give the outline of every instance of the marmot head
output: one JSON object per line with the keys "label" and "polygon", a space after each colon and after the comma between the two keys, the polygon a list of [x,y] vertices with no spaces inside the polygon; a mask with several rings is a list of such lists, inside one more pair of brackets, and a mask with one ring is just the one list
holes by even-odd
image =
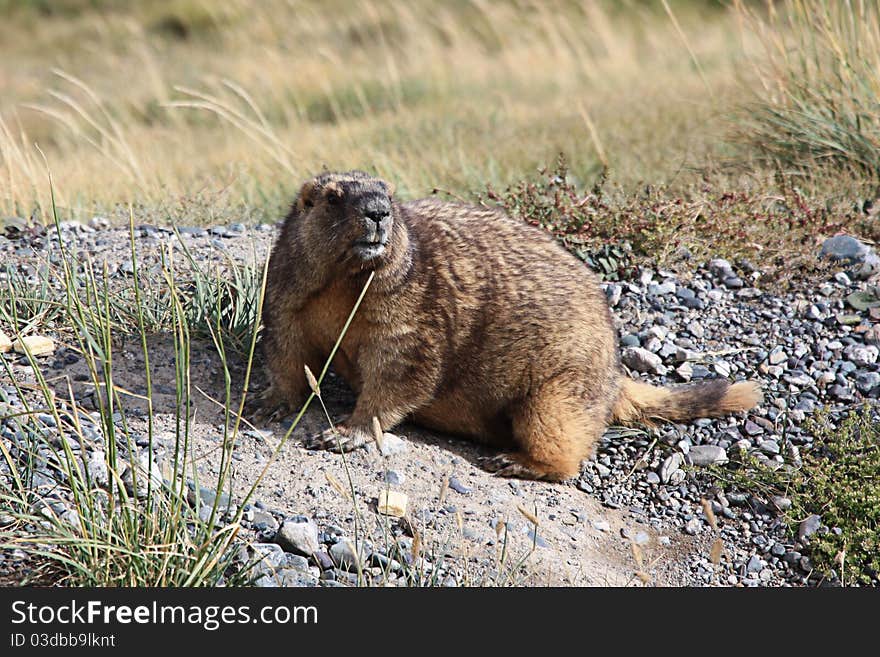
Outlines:
{"label": "marmot head", "polygon": [[331,251],[339,260],[352,260],[356,262],[376,264],[387,252],[396,220],[392,184],[360,171],[352,171],[342,173],[328,172],[311,179],[304,184],[287,219],[295,224],[294,231],[298,238],[313,247]]}

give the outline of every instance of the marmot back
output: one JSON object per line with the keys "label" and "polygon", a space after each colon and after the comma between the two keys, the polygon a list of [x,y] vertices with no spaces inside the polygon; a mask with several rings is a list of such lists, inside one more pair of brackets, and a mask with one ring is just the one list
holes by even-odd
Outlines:
{"label": "marmot back", "polygon": [[302,366],[318,371],[327,357],[371,271],[373,281],[332,363],[359,395],[353,413],[339,429],[340,437],[329,431],[309,439],[310,447],[352,448],[369,440],[374,416],[387,431],[407,417],[436,430],[458,434],[508,449],[486,465],[504,475],[551,479],[574,477],[610,421],[682,420],[750,408],[759,398],[754,383],[731,384],[722,380],[701,385],[667,389],[632,381],[621,374],[616,337],[606,300],[595,275],[543,231],[514,220],[499,211],[429,199],[405,203],[395,202],[392,185],[362,172],[324,174],[305,183],[285,221],[270,259],[264,315],[264,342],[273,402],[297,405],[308,390]]}

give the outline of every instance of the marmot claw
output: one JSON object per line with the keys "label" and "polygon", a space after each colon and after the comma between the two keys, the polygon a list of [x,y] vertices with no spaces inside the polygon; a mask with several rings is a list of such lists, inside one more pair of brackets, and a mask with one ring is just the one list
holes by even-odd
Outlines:
{"label": "marmot claw", "polygon": [[343,426],[338,426],[334,428],[329,428],[306,438],[303,443],[304,447],[311,450],[325,450],[337,453],[349,452],[364,446],[367,442],[366,437],[359,432],[355,432]]}

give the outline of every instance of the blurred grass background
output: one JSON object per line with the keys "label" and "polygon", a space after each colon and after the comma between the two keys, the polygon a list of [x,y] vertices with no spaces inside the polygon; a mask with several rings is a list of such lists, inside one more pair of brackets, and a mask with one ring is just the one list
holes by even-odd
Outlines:
{"label": "blurred grass background", "polygon": [[458,0],[453,2],[313,1],[102,0],[24,1],[2,0],[0,28],[0,209],[26,216],[36,207],[47,208],[45,166],[35,144],[44,151],[56,180],[60,205],[67,211],[129,201],[158,204],[175,197],[201,197],[207,205],[226,202],[275,207],[306,177],[322,168],[364,168],[394,178],[404,195],[422,195],[439,186],[461,193],[512,183],[566,152],[572,173],[588,181],[608,162],[613,180],[626,184],[671,182],[685,185],[699,172],[729,156],[724,141],[726,108],[742,92],[737,77],[747,73],[742,60],[757,47],[733,11],[716,2],[671,2],[669,14],[661,2],[533,2]]}
{"label": "blurred grass background", "polygon": [[[212,222],[231,209],[273,216],[306,177],[323,168],[363,168],[394,179],[403,196],[421,196],[439,187],[468,197],[490,186],[500,189],[533,174],[565,152],[571,177],[590,185],[606,166],[609,180],[627,191],[648,183],[686,191],[709,180],[724,187],[765,186],[782,170],[814,171],[813,161],[826,162],[826,144],[803,147],[793,135],[804,110],[788,97],[793,84],[804,83],[800,101],[812,102],[813,74],[839,76],[851,63],[799,72],[791,56],[815,54],[817,63],[836,58],[838,44],[816,45],[840,27],[820,17],[850,7],[841,20],[865,20],[864,3],[786,2],[746,4],[713,0],[453,0],[445,3],[372,0],[226,0],[0,0],[0,213],[42,216],[49,206],[43,152],[52,171],[61,212],[74,217],[128,201],[174,211],[185,205],[191,221]],[[857,35],[872,37],[873,57],[862,69],[877,78],[877,14],[873,8]],[[848,117],[857,129],[876,107],[862,103],[864,88],[848,99],[849,107],[863,106],[862,116]],[[823,193],[841,193],[840,185],[815,175]],[[871,164],[860,167],[859,181],[872,177]],[[845,95],[830,91],[832,105]],[[843,147],[862,148],[859,139]]]}

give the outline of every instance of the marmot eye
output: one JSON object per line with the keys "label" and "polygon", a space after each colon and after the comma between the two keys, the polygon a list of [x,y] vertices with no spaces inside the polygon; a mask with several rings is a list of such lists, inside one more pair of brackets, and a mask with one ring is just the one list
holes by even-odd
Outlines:
{"label": "marmot eye", "polygon": [[331,192],[327,194],[327,200],[328,204],[333,205],[337,205],[341,200],[341,195],[335,192]]}

